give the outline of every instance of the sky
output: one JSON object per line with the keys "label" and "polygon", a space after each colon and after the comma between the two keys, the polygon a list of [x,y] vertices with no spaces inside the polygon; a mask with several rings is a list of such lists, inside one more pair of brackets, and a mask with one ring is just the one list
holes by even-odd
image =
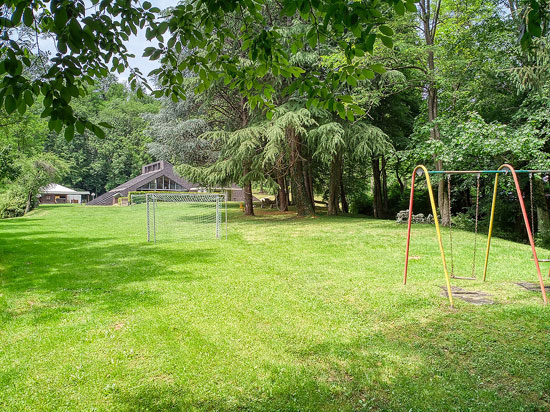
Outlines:
{"label": "sky", "polygon": [[[139,68],[143,75],[147,76],[150,71],[159,67],[160,65],[158,61],[151,61],[147,58],[142,57],[144,49],[152,45],[157,47],[158,41],[148,42],[145,37],[145,30],[139,30],[137,36],[132,36],[127,46],[130,53],[135,55],[136,57],[130,61],[132,67]],[[150,0],[151,4],[155,7],[162,9],[177,5],[180,2],[176,0]],[[118,76],[122,81],[126,81],[128,77],[129,73],[126,71]]]}
{"label": "sky", "polygon": [[[129,60],[132,67],[140,69],[141,73],[146,76],[153,70],[159,67],[160,65],[158,61],[151,61],[147,58],[142,57],[144,49],[150,45],[157,46],[158,42],[156,41],[152,43],[147,41],[145,37],[145,30],[139,30],[139,27],[137,36],[131,36],[129,41],[127,44],[128,51],[136,56],[135,58]],[[40,39],[40,46],[41,50],[50,52],[52,56],[57,52],[52,38]],[[180,2],[177,0],[149,0],[152,5],[161,9],[176,5]],[[128,70],[127,70],[121,74],[116,73],[121,81],[123,82],[127,81],[129,74]],[[86,2],[91,8],[91,3],[87,0]]]}

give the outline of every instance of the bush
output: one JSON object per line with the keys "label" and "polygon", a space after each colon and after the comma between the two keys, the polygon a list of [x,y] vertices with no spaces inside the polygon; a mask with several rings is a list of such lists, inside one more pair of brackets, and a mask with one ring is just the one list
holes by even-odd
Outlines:
{"label": "bush", "polygon": [[[408,209],[409,205],[410,190],[408,188],[402,195],[398,186],[390,186],[388,189],[388,204],[389,208],[388,213],[388,217],[391,218],[395,217],[399,211],[406,210]],[[374,212],[373,207],[373,198],[371,194],[362,193],[350,200],[350,210],[352,214],[362,214],[372,216]],[[427,188],[417,187],[415,190],[415,197],[413,209],[414,214],[422,213],[426,216],[432,212]]]}
{"label": "bush", "polygon": [[26,197],[22,190],[14,188],[10,188],[5,192],[0,194],[0,218],[11,218],[21,216],[24,214],[26,203]]}
{"label": "bush", "polygon": [[371,196],[367,194],[363,193],[357,197],[352,199],[350,203],[350,212],[353,214],[359,214],[368,215],[372,216],[374,212],[373,209],[373,200]]}

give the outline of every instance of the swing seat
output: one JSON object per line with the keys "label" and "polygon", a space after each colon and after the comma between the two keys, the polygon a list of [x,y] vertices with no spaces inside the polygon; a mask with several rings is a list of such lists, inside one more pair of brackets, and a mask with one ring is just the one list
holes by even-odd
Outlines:
{"label": "swing seat", "polygon": [[550,259],[538,259],[538,262],[550,262]]}
{"label": "swing seat", "polygon": [[459,276],[451,275],[451,278],[455,279],[464,280],[476,280],[476,277],[463,277]]}

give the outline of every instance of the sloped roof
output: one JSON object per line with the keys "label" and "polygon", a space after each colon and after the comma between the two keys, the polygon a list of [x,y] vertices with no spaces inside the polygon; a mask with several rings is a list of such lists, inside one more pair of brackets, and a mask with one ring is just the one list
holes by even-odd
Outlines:
{"label": "sloped roof", "polygon": [[179,184],[187,190],[197,184],[189,182],[185,179],[174,173],[172,165],[167,166],[162,169],[153,171],[139,175],[116,187],[109,191],[116,193],[133,190],[155,179],[164,175]]}
{"label": "sloped roof", "polygon": [[[114,195],[119,194],[126,197],[130,191],[134,191],[146,184],[161,176],[165,176],[182,186],[184,190],[188,190],[196,185],[195,183],[191,183],[175,173],[171,164],[165,161],[161,162],[157,162],[162,167],[156,170],[141,174],[116,187],[105,193],[88,203],[88,205],[105,205],[112,204]],[[141,169],[144,170],[145,167]]]}
{"label": "sloped roof", "polygon": [[[174,172],[173,167],[168,161],[159,161],[142,167],[142,174],[135,177],[88,202],[88,205],[112,205],[114,200],[113,197],[117,194],[124,196],[128,196],[128,192],[135,191],[140,187],[148,183],[161,176],[165,176],[182,186],[183,191],[188,191],[194,188],[204,187],[204,185],[190,182],[180,176]],[[227,190],[231,190],[235,193],[232,197],[233,200],[244,200],[244,193],[243,189],[235,184],[232,184],[230,188],[222,188]],[[150,168],[148,167],[148,166],[160,166],[154,170],[144,172]],[[253,196],[253,200],[259,200]]]}
{"label": "sloped roof", "polygon": [[54,183],[50,183],[50,184],[40,189],[40,193],[43,194],[52,194],[75,195],[87,195],[91,193],[88,191],[77,191],[67,187]]}

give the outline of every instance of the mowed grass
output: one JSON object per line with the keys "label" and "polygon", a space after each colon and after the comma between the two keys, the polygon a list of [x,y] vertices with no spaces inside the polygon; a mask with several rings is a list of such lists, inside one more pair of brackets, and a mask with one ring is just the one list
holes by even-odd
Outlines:
{"label": "mowed grass", "polygon": [[[409,280],[405,287],[402,282],[406,227],[392,222],[350,217],[321,217],[304,219],[259,208],[257,218],[245,218],[235,205],[230,211],[228,239],[146,244],[144,208],[65,206],[42,206],[24,218],[0,221],[0,411],[181,411],[196,410],[245,411],[468,410],[529,411],[550,409],[550,307],[543,307],[540,294],[517,287],[514,281],[537,281],[527,245],[494,239],[488,281],[453,281],[454,285],[493,294],[495,305],[475,306],[458,300],[451,310],[439,287],[445,285],[433,226],[414,225]],[[470,275],[473,233],[454,231],[457,274]],[[479,236],[478,267],[482,265],[485,236]],[[542,257],[550,257],[549,251],[540,250]]]}

